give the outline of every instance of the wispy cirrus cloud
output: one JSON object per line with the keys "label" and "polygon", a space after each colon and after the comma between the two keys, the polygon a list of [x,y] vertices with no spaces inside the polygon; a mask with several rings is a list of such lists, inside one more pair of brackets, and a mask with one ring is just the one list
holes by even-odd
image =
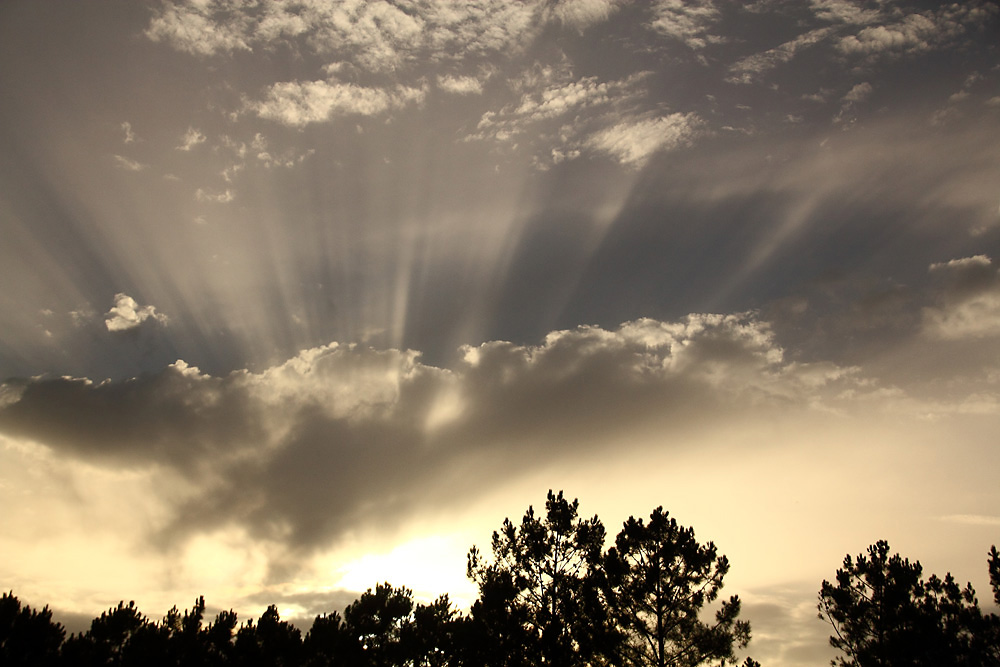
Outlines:
{"label": "wispy cirrus cloud", "polygon": [[135,172],[144,170],[147,166],[147,165],[130,158],[120,155],[115,154],[113,157],[117,166],[122,169]]}

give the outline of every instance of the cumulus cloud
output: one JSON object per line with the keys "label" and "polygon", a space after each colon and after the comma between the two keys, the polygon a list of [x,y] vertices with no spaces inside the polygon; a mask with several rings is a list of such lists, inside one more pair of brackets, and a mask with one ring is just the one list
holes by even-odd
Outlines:
{"label": "cumulus cloud", "polygon": [[114,304],[106,314],[105,323],[108,331],[114,332],[125,331],[137,328],[147,321],[153,323],[166,324],[168,319],[166,315],[157,312],[156,308],[151,305],[141,306],[131,297],[123,293],[117,293],[114,299]]}
{"label": "cumulus cloud", "polygon": [[[168,469],[188,482],[192,492],[162,499],[171,510],[149,538],[171,541],[235,527],[291,556],[322,548],[351,527],[389,516],[403,517],[416,507],[571,456],[582,461],[621,432],[645,428],[680,429],[723,411],[732,416],[797,406],[811,411],[810,403],[858,385],[849,373],[821,372],[786,361],[767,324],[750,314],[698,315],[671,322],[639,319],[612,330],[592,326],[550,333],[540,345],[526,346],[497,341],[462,348],[463,360],[450,370],[424,365],[416,352],[331,344],[306,350],[286,362],[258,373],[243,371],[216,378],[180,361],[159,373],[120,382],[95,383],[78,378],[38,379],[5,386],[0,433],[32,440],[55,450],[111,469]],[[132,299],[120,294],[111,321],[124,328],[158,316],[150,306],[139,308]]]}
{"label": "cumulus cloud", "polygon": [[837,41],[837,48],[846,55],[858,55],[873,59],[880,56],[892,56],[907,55],[945,47],[960,37],[968,30],[977,28],[1000,12],[995,4],[976,1],[962,5],[957,3],[943,6],[935,11],[922,12],[901,10],[879,21],[879,25],[868,25],[856,33],[844,36]]}

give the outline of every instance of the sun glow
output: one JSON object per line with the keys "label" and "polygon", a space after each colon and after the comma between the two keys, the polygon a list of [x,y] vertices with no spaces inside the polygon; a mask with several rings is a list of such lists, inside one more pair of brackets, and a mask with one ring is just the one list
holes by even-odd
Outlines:
{"label": "sun glow", "polygon": [[363,591],[385,581],[397,586],[405,586],[413,590],[417,598],[432,599],[446,592],[458,606],[465,606],[474,598],[474,587],[465,577],[465,555],[470,539],[464,534],[438,535],[415,538],[384,552],[367,554],[345,564],[336,570],[341,577],[334,587],[350,590]]}

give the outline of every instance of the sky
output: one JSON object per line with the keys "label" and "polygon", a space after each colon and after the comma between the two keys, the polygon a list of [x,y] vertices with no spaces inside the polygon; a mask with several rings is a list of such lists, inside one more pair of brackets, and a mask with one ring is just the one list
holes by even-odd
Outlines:
{"label": "sky", "polygon": [[256,617],[271,602],[307,628],[312,615],[340,609],[379,580],[410,587],[421,600],[447,591],[460,606],[476,598],[464,568],[469,546],[488,547],[491,532],[560,488],[616,535],[623,521],[661,506],[730,558],[726,594],[739,594],[755,634],[747,653],[769,666],[827,662],[829,627],[816,618],[817,591],[844,559],[880,539],[932,572],[971,582],[989,604],[986,552],[1000,537],[1000,65],[1000,6],[989,1],[801,0],[500,1],[12,0],[0,4],[0,515],[0,585],[33,606],[51,605],[72,630],[124,598],[155,618],[204,594],[209,605]]}

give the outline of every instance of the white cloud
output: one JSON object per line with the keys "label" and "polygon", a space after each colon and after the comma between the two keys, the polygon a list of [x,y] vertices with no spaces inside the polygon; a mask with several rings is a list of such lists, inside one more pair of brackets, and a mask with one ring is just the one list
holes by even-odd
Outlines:
{"label": "white cloud", "polygon": [[726,80],[731,83],[748,84],[758,80],[763,74],[793,59],[801,49],[818,43],[825,39],[833,33],[833,28],[825,27],[812,30],[778,46],[760,53],[745,57],[732,65],[729,70],[731,74]]}
{"label": "white cloud", "polygon": [[117,154],[113,156],[118,167],[130,171],[140,171],[146,168],[146,165],[132,159]]}
{"label": "white cloud", "polygon": [[728,81],[732,83],[751,83],[760,79],[763,74],[795,58],[802,49],[820,44],[830,44],[841,56],[858,57],[871,61],[881,57],[908,55],[947,47],[970,29],[974,29],[1000,10],[983,2],[973,2],[967,7],[952,4],[935,11],[917,12],[911,8],[886,6],[886,3],[878,3],[878,7],[864,8],[852,0],[812,0],[811,7],[816,18],[829,24],[814,28],[774,48],[742,58],[731,66]]}
{"label": "white cloud", "polygon": [[154,42],[164,41],[181,51],[203,56],[238,50],[250,50],[245,34],[249,24],[249,18],[235,10],[232,2],[215,3],[220,10],[216,16],[212,16],[213,6],[197,0],[190,0],[179,4],[164,3],[156,12],[144,34]]}
{"label": "white cloud", "polygon": [[876,21],[881,17],[878,9],[866,9],[860,6],[853,0],[811,0],[810,5],[816,17],[822,20],[851,25],[864,25]]}
{"label": "white cloud", "polygon": [[594,24],[607,20],[618,8],[622,4],[622,0],[560,0],[550,6],[549,10],[555,18],[565,24],[582,30]]}
{"label": "white cloud", "polygon": [[896,24],[865,27],[855,35],[847,36],[840,40],[838,47],[846,53],[872,54],[887,51],[916,51],[929,49],[937,36],[937,27],[933,20],[922,14],[911,14]]}
{"label": "white cloud", "polygon": [[353,114],[371,116],[422,102],[426,94],[426,89],[401,86],[386,89],[363,87],[355,85],[320,80],[305,82],[294,81],[277,83],[270,86],[263,100],[247,103],[246,107],[260,117],[296,127],[328,120],[334,117]]}
{"label": "white cloud", "polygon": [[853,86],[851,90],[843,97],[843,101],[854,103],[865,100],[871,93],[873,89],[872,85],[866,81]]}
{"label": "white cloud", "polygon": [[440,89],[446,92],[459,95],[478,94],[482,94],[482,83],[477,77],[469,76],[457,76],[447,75],[437,77],[437,84]]}
{"label": "white cloud", "polygon": [[136,136],[133,131],[131,124],[127,120],[121,124],[124,135],[123,141],[127,144],[132,143],[136,140]]}
{"label": "white cloud", "polygon": [[964,35],[967,30],[979,28],[982,24],[1000,12],[995,4],[975,1],[961,5],[957,4],[945,5],[935,11],[919,12],[900,10],[888,14],[893,20],[885,20],[879,25],[868,25],[855,34],[847,35],[838,40],[837,47],[845,55],[859,55],[871,59],[883,56],[907,55],[946,47]]}
{"label": "white cloud", "polygon": [[675,113],[667,116],[631,121],[625,121],[599,131],[588,137],[585,143],[588,148],[610,155],[624,165],[636,167],[642,166],[654,153],[675,148],[689,144],[701,131],[704,122],[694,113]]}
{"label": "white cloud", "polygon": [[840,111],[834,119],[834,123],[851,123],[856,119],[850,114],[858,105],[869,97],[873,91],[872,85],[867,82],[862,82],[854,86],[843,96]]}
{"label": "white cloud", "polygon": [[182,137],[181,142],[176,148],[177,150],[184,151],[189,151],[194,147],[205,142],[207,138],[200,131],[192,127],[189,127]]}
{"label": "white cloud", "polygon": [[148,321],[164,325],[168,322],[167,316],[157,312],[156,308],[151,305],[141,306],[131,297],[123,293],[115,294],[114,304],[105,316],[105,324],[108,331],[114,332],[125,331],[137,328]]}
{"label": "white cloud", "polygon": [[622,110],[634,107],[643,97],[642,85],[649,73],[639,72],[621,80],[601,81],[596,77],[574,78],[567,67],[536,67],[528,70],[512,82],[511,87],[521,93],[519,100],[496,111],[485,111],[478,124],[475,133],[467,137],[466,141],[489,139],[500,142],[510,142],[519,136],[531,136],[537,152],[534,158],[535,166],[543,170],[559,162],[577,157],[584,148],[605,146],[596,134],[621,124],[632,115]]}
{"label": "white cloud", "polygon": [[310,0],[292,4],[274,3],[250,7],[237,0],[220,0],[210,3],[188,0],[164,8],[154,16],[146,32],[147,38],[168,43],[179,50],[202,55],[252,49],[256,45],[273,45],[279,41],[293,41],[317,54],[335,56],[369,72],[396,73],[406,69],[419,57],[431,56],[434,61],[461,61],[468,57],[518,51],[533,40],[548,20],[564,20],[579,25],[598,20],[609,11],[612,3],[592,0],[548,8],[540,1],[508,3],[412,3],[405,10],[389,2],[338,3]]}
{"label": "white cloud", "polygon": [[200,188],[195,191],[195,199],[200,202],[219,203],[229,203],[235,199],[235,194],[230,188],[220,192],[210,191]]}
{"label": "white cloud", "polygon": [[721,15],[713,0],[657,0],[652,8],[655,16],[650,25],[656,31],[676,39],[695,51],[702,49],[709,44],[723,41],[722,36],[711,34],[711,29]]}

